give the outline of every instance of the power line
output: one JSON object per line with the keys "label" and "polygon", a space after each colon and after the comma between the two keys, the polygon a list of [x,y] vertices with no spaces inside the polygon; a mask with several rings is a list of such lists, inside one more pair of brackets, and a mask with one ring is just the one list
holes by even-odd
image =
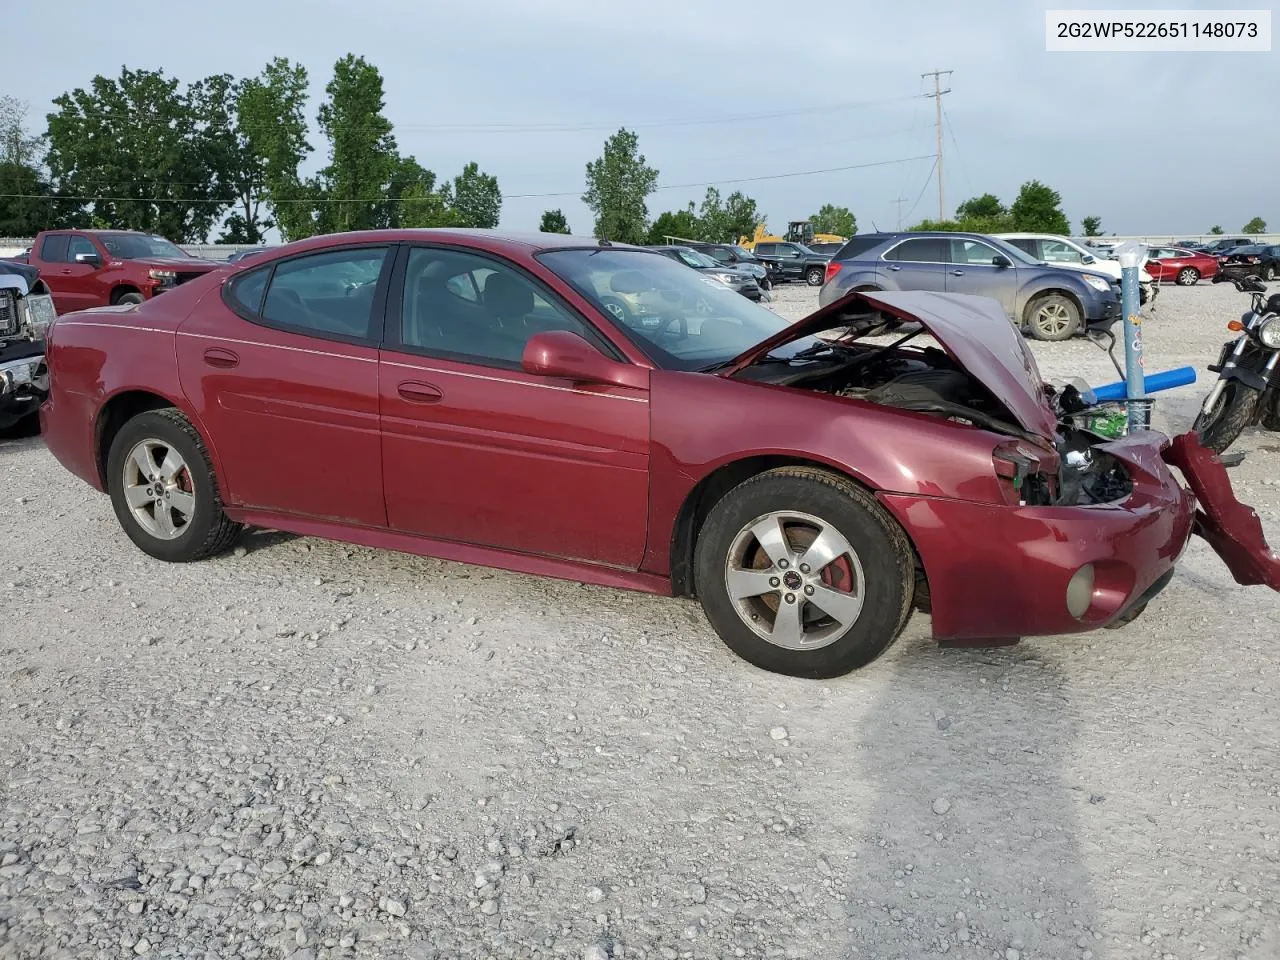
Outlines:
{"label": "power line", "polygon": [[924,194],[928,187],[933,174],[937,167],[937,158],[935,157],[929,173],[926,178],[920,192],[912,206],[908,211],[907,218],[909,219],[922,199]]}
{"label": "power line", "polygon": [[942,96],[950,92],[950,88],[943,90],[940,86],[941,76],[949,76],[954,72],[950,70],[942,71],[936,70],[920,74],[922,78],[932,76],[934,80],[934,91],[931,95],[935,100],[936,122],[936,168],[938,184],[939,208],[939,221],[947,220],[946,213],[944,191],[943,142]]}
{"label": "power line", "polygon": [[[682,189],[777,180],[901,164],[929,158],[928,154],[917,156],[818,169],[748,177],[721,179],[701,182],[658,185],[654,191]],[[227,201],[195,198],[111,196],[85,196],[6,193],[0,195],[3,199],[24,199],[77,201],[82,203],[99,202],[130,202],[228,205]],[[411,197],[378,197],[374,198],[293,198],[270,201],[275,204],[296,203],[312,205],[339,203],[373,204],[378,203],[409,202],[421,198]],[[570,191],[515,194],[504,194],[503,199],[535,199],[580,196],[582,189]]]}

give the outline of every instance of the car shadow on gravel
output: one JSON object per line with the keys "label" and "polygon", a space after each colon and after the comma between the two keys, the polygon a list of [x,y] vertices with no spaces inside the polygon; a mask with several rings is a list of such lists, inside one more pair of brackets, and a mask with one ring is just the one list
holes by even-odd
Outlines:
{"label": "car shadow on gravel", "polygon": [[926,637],[902,643],[873,669],[877,698],[858,709],[863,691],[834,689],[833,695],[861,713],[860,721],[842,734],[856,738],[856,763],[847,774],[848,792],[829,797],[833,832],[851,841],[841,870],[848,878],[850,951],[839,955],[914,956],[944,952],[963,957],[1082,957],[1086,948],[1104,954],[1094,940],[1097,906],[1079,827],[1104,798],[1070,773],[1079,722],[1063,672],[1043,646],[1025,644],[1009,648],[940,650]]}

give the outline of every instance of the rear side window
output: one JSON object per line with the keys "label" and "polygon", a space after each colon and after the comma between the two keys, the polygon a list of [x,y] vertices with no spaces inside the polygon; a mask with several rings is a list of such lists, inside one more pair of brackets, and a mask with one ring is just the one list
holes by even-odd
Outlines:
{"label": "rear side window", "polygon": [[839,260],[853,260],[858,259],[882,242],[882,238],[871,236],[855,237],[845,243],[835,254],[834,259]]}
{"label": "rear side window", "polygon": [[943,263],[947,262],[946,249],[946,241],[939,238],[916,238],[904,241],[885,254],[884,259],[893,261]]}
{"label": "rear side window", "polygon": [[46,262],[65,262],[69,261],[68,252],[69,237],[65,234],[56,234],[45,237],[41,244],[40,259]]}
{"label": "rear side window", "polygon": [[311,334],[363,339],[368,336],[373,303],[378,281],[387,252],[387,247],[364,247],[309,255],[278,263],[269,283],[261,311],[262,318],[271,325]]}
{"label": "rear side window", "polygon": [[228,298],[234,306],[239,307],[239,311],[255,316],[259,315],[271,267],[266,267],[240,275],[231,282],[228,289]]}

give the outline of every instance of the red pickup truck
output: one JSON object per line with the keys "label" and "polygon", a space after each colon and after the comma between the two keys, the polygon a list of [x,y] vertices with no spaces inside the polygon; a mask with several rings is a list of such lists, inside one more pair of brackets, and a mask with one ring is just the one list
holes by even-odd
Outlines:
{"label": "red pickup truck", "polygon": [[99,230],[56,230],[38,234],[25,260],[38,269],[40,278],[50,289],[58,314],[114,304],[140,303],[182,283],[224,265],[220,262],[193,257],[163,237],[129,231]]}

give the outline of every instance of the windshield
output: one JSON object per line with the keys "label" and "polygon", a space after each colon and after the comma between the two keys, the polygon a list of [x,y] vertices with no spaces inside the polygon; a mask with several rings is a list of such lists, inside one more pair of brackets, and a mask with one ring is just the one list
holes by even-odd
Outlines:
{"label": "windshield", "polygon": [[[692,371],[723,365],[791,323],[764,307],[756,305],[717,280],[703,277],[667,257],[638,250],[600,248],[549,251],[538,255],[541,261],[618,324],[618,328],[661,369]],[[806,349],[820,349],[823,342],[808,336],[779,348],[771,356],[786,358]]]}
{"label": "windshield", "polygon": [[699,268],[716,267],[722,266],[718,261],[706,254],[689,248],[682,248],[675,251],[677,254],[687,265]]}
{"label": "windshield", "polygon": [[164,257],[188,258],[188,254],[180,248],[163,237],[137,234],[102,234],[98,237],[111,256],[126,260]]}

